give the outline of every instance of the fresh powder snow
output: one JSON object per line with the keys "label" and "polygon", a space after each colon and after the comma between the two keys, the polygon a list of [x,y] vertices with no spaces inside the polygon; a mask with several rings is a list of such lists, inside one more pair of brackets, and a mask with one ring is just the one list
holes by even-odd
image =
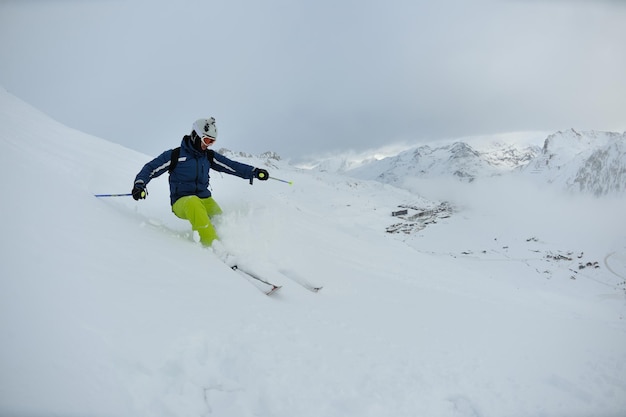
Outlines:
{"label": "fresh powder snow", "polygon": [[[136,202],[130,197],[95,198],[93,194],[130,192],[135,175],[151,157],[61,125],[0,88],[0,167],[2,180],[0,298],[0,416],[77,416],[382,417],[625,416],[626,410],[626,205],[624,197],[560,194],[517,176],[499,176],[469,183],[436,178],[404,179],[402,188],[338,174],[298,168],[274,157],[229,157],[268,169],[271,175],[294,183],[256,181],[253,186],[238,178],[212,172],[212,191],[225,213],[215,222],[224,246],[238,262],[284,288],[268,297],[195,241],[188,224],[171,213],[166,175],[151,181],[147,200]],[[318,294],[308,291],[295,280],[300,278],[324,287]],[[181,137],[153,138],[166,148],[178,146]],[[216,145],[229,147],[227,131]]]}

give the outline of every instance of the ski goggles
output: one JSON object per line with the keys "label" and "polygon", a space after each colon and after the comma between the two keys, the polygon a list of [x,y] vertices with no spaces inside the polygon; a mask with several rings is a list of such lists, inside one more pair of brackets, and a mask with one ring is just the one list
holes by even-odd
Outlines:
{"label": "ski goggles", "polygon": [[201,139],[202,143],[207,147],[214,143],[216,140],[215,138],[208,136],[202,136]]}

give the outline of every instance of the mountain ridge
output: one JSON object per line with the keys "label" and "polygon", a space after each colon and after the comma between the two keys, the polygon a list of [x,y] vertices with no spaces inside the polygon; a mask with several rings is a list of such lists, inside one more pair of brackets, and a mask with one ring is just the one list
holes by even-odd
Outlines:
{"label": "mountain ridge", "polygon": [[463,141],[456,141],[451,144],[442,144],[433,143],[414,147],[383,159],[368,158],[355,167],[341,160],[341,156],[323,161],[313,167],[319,171],[340,172],[356,178],[374,180],[402,187],[402,183],[408,178],[452,178],[462,182],[470,182],[494,176],[517,175],[538,182],[552,185],[562,190],[598,196],[615,194],[620,195],[626,191],[626,133],[591,131],[578,132],[574,128],[549,134],[544,140],[542,146],[517,143],[493,142],[487,145],[479,146]]}

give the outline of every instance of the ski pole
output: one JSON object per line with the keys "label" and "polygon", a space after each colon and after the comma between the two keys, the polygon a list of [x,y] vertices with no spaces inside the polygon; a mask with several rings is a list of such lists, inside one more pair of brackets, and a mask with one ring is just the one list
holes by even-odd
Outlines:
{"label": "ski pole", "polygon": [[274,180],[286,183],[290,185],[293,185],[293,182],[291,181],[289,181],[277,178],[270,176],[269,178]]}
{"label": "ski pole", "polygon": [[128,196],[132,196],[132,193],[125,193],[123,194],[95,194],[94,196],[99,198],[102,197],[119,197]]}

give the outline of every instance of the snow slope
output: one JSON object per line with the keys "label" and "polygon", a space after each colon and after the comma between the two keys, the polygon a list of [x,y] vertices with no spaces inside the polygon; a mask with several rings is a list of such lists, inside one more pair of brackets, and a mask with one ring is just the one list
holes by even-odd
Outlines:
{"label": "snow slope", "polygon": [[[150,182],[148,200],[136,202],[129,198],[94,199],[93,194],[128,192],[137,171],[151,158],[60,125],[6,92],[0,91],[0,174],[2,178],[0,292],[0,416],[270,416],[274,417],[417,416],[622,416],[626,410],[626,230],[623,199],[593,199],[545,194],[519,179],[501,178],[479,184],[445,185],[424,180],[419,186],[429,199],[406,190],[331,174],[297,169],[275,159],[241,158],[243,162],[267,166],[273,176],[295,181],[293,186],[274,181],[249,185],[241,179],[212,174],[213,193],[225,212],[217,225],[225,246],[243,263],[285,287],[277,295],[268,298],[192,240],[187,224],[170,213],[166,177]],[[439,206],[441,200],[450,201],[455,210],[413,233],[386,233],[388,226]],[[317,295],[304,289],[278,271],[291,271],[325,286]],[[390,217],[399,205],[411,207],[405,218]]]}

